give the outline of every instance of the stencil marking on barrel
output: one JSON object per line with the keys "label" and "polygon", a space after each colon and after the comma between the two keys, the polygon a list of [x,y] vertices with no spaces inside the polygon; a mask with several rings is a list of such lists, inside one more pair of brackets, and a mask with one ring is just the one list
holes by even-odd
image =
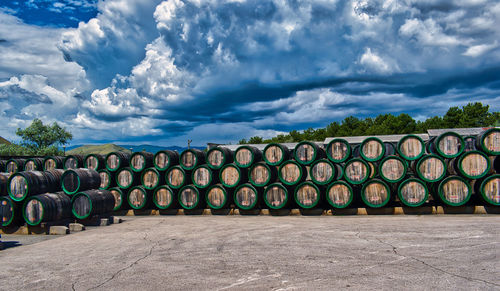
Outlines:
{"label": "stencil marking on barrel", "polygon": [[490,132],[484,139],[484,144],[487,149],[492,152],[500,152],[500,132],[496,131],[492,131],[494,132]]}
{"label": "stencil marking on barrel", "polygon": [[367,169],[366,165],[359,161],[355,161],[351,163],[345,168],[346,174],[346,175],[350,180],[355,182],[359,182],[363,180],[367,177]]}
{"label": "stencil marking on barrel", "polygon": [[371,159],[375,159],[379,157],[382,153],[382,146],[379,141],[373,140],[371,140],[363,144],[362,150],[364,155],[368,158]]}
{"label": "stencil marking on barrel", "polygon": [[331,178],[333,174],[333,170],[332,166],[328,163],[324,162],[319,162],[314,165],[312,169],[312,173],[314,178],[317,182],[326,182]]}
{"label": "stencil marking on barrel", "polygon": [[244,187],[239,188],[236,194],[236,198],[238,202],[239,205],[243,207],[250,207],[255,203],[257,198],[254,190],[248,187],[244,186]]}
{"label": "stencil marking on barrel", "polygon": [[487,170],[488,166],[488,160],[483,156],[479,154],[475,153],[473,153],[466,155],[461,161],[461,167],[465,174],[472,177],[479,176],[481,175]]}
{"label": "stencil marking on barrel", "polygon": [[285,192],[285,190],[278,186],[272,186],[271,188],[266,190],[266,200],[271,206],[278,207],[282,206],[287,200],[287,195]]}
{"label": "stencil marking on barrel", "polygon": [[27,192],[28,188],[26,178],[25,178],[21,176],[14,176],[11,180],[9,185],[10,189],[10,193],[17,198],[21,198],[25,196]]}
{"label": "stencil marking on barrel", "polygon": [[456,155],[459,151],[461,146],[461,142],[459,138],[457,136],[451,135],[446,135],[439,141],[438,146],[439,148],[445,155],[450,156]]}
{"label": "stencil marking on barrel", "polygon": [[166,207],[171,204],[173,199],[173,195],[172,192],[165,188],[162,188],[155,192],[156,197],[155,197],[157,204],[161,207]]}
{"label": "stencil marking on barrel", "polygon": [[313,160],[314,158],[315,149],[311,145],[307,144],[302,144],[298,146],[296,152],[296,156],[300,161],[304,162],[308,162]]}
{"label": "stencil marking on barrel", "polygon": [[235,167],[230,166],[225,168],[224,169],[221,176],[224,183],[229,186],[233,186],[236,185],[236,184],[240,178],[240,175],[238,171]]}
{"label": "stencil marking on barrel", "polygon": [[182,163],[184,166],[189,168],[194,166],[196,161],[196,157],[192,152],[186,151],[188,152],[183,152],[182,157]]}
{"label": "stencil marking on barrel", "polygon": [[210,182],[210,177],[211,171],[206,168],[203,167],[201,168],[196,169],[193,176],[194,176],[195,184],[204,187],[202,186],[207,186],[211,181]]}
{"label": "stencil marking on barrel", "polygon": [[123,170],[119,172],[118,177],[119,184],[123,187],[127,187],[131,185],[133,182],[133,177],[131,172],[127,170]]}
{"label": "stencil marking on barrel", "polygon": [[280,162],[283,157],[283,153],[282,149],[278,146],[274,145],[273,146],[269,146],[264,153],[267,161],[274,164]]}
{"label": "stencil marking on barrel", "polygon": [[191,188],[186,188],[184,189],[183,189],[180,195],[181,201],[182,204],[188,208],[195,207],[198,202],[198,196],[195,190]]}
{"label": "stencil marking on barrel", "polygon": [[144,156],[140,155],[141,154],[137,154],[133,156],[131,160],[131,165],[135,170],[139,170],[143,168],[144,168],[145,163],[145,159]]}
{"label": "stencil marking on barrel", "polygon": [[425,178],[432,181],[436,180],[443,175],[444,171],[444,166],[443,162],[439,159],[434,157],[430,157],[428,158],[427,158],[421,163],[419,167],[419,171],[422,175]]}
{"label": "stencil marking on barrel", "polygon": [[405,169],[403,164],[400,160],[392,158],[393,159],[387,159],[383,164],[381,168],[382,173],[384,177],[392,181],[395,181],[400,179],[404,175]]}
{"label": "stencil marking on barrel", "polygon": [[331,158],[338,161],[341,160],[343,160],[346,156],[348,152],[348,148],[346,144],[342,142],[333,142],[328,148],[328,152]]}
{"label": "stencil marking on barrel", "polygon": [[281,176],[285,181],[289,183],[293,183],[299,180],[301,175],[299,166],[293,163],[288,163],[281,168]]}
{"label": "stencil marking on barrel", "polygon": [[110,193],[114,196],[115,200],[115,202],[114,209],[115,209],[122,204],[122,197],[120,192],[114,189],[110,190]]}
{"label": "stencil marking on barrel", "polygon": [[483,191],[486,197],[492,202],[496,203],[500,203],[500,178],[493,178],[486,183],[483,188]]}
{"label": "stencil marking on barrel", "polygon": [[153,170],[146,170],[143,175],[143,182],[145,187],[151,188],[158,184],[159,180],[159,178],[157,172]]}
{"label": "stencil marking on barrel", "polygon": [[443,189],[443,195],[446,201],[453,203],[459,203],[463,202],[466,198],[468,196],[469,192],[467,185],[462,181],[457,179],[452,179],[446,182],[445,182],[442,189]]}
{"label": "stencil marking on barrel", "polygon": [[251,177],[254,182],[259,185],[264,185],[267,181],[269,178],[270,173],[266,167],[262,165],[258,165],[254,167],[251,172]]}
{"label": "stencil marking on barrel", "polygon": [[410,181],[410,182],[404,184],[400,192],[403,199],[407,202],[411,204],[418,204],[422,202],[425,198],[426,196],[426,190],[422,184],[418,182],[414,181]]}
{"label": "stencil marking on barrel", "polygon": [[382,184],[377,182],[373,182],[368,185],[365,189],[364,194],[366,200],[370,203],[374,205],[380,205],[384,203],[387,199],[388,195],[386,187]]}
{"label": "stencil marking on barrel", "polygon": [[75,198],[73,202],[73,208],[75,212],[78,216],[83,217],[87,216],[90,212],[92,207],[90,199],[84,195],[77,195],[79,196]]}
{"label": "stencil marking on barrel", "polygon": [[223,161],[223,154],[221,150],[215,149],[209,153],[207,159],[208,159],[208,163],[213,166],[217,166],[215,167],[222,165]]}
{"label": "stencil marking on barrel", "polygon": [[211,202],[209,203],[215,207],[221,207],[224,203],[226,199],[226,196],[224,192],[221,188],[217,187],[213,187],[208,193],[208,200]]}
{"label": "stencil marking on barrel", "polygon": [[319,198],[318,195],[317,189],[310,185],[306,184],[307,185],[303,185],[297,190],[297,194],[296,194],[298,202],[302,205],[308,207],[306,206],[311,206],[315,204]]}
{"label": "stencil marking on barrel", "polygon": [[336,184],[330,188],[328,193],[330,201],[334,204],[338,206],[343,206],[347,204],[350,201],[351,197],[351,192],[347,186],[342,184]]}
{"label": "stencil marking on barrel", "polygon": [[179,169],[175,168],[168,172],[167,178],[171,186],[178,187],[182,185],[185,177],[183,172]]}
{"label": "stencil marking on barrel", "polygon": [[41,202],[35,199],[30,199],[26,205],[25,210],[25,215],[26,219],[32,223],[38,222],[42,220],[43,210],[43,206]]}
{"label": "stencil marking on barrel", "polygon": [[136,208],[138,208],[144,205],[146,198],[144,192],[139,188],[134,188],[129,194],[129,202]]}
{"label": "stencil marking on barrel", "polygon": [[400,146],[400,149],[403,155],[408,158],[414,158],[420,155],[424,149],[422,144],[420,140],[416,138],[412,137],[409,137],[402,142]]}
{"label": "stencil marking on barrel", "polygon": [[245,148],[242,148],[238,150],[236,154],[236,159],[240,165],[245,166],[249,165],[252,161],[252,152],[249,150]]}
{"label": "stencil marking on barrel", "polygon": [[112,154],[108,156],[107,161],[108,168],[113,170],[118,168],[119,166],[119,157],[117,156],[118,155]]}

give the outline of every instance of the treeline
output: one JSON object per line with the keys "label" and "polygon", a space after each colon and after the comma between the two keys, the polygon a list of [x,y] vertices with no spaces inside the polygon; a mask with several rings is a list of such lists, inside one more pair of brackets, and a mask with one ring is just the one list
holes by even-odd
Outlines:
{"label": "treeline", "polygon": [[429,118],[424,121],[416,121],[410,115],[403,113],[397,116],[390,114],[381,114],[374,118],[369,117],[362,119],[352,116],[347,117],[340,122],[333,122],[329,124],[324,128],[315,129],[309,128],[303,131],[292,130],[287,134],[280,134],[273,138],[267,139],[257,136],[240,140],[238,144],[256,144],[276,142],[277,143],[298,142],[303,140],[318,141],[322,141],[328,137],[352,136],[397,134],[424,133],[429,129],[448,128],[458,128],[479,127],[496,126],[500,125],[500,112],[489,112],[489,105],[484,105],[479,102],[467,104],[461,108],[457,107],[451,107],[444,116],[436,116]]}

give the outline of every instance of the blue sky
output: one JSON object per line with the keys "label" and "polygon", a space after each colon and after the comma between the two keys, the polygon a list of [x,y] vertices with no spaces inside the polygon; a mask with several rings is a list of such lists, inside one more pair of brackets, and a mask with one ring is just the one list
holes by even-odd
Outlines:
{"label": "blue sky", "polygon": [[256,1],[67,0],[63,1],[7,1],[0,4],[0,120],[0,135],[15,140],[15,128],[28,126],[33,118],[40,118],[45,122],[57,121],[75,134],[73,144],[110,142],[165,145],[185,145],[187,138],[198,146],[210,142],[234,142],[256,135],[269,137],[289,130],[322,127],[351,115],[359,117],[375,116],[381,113],[407,113],[417,119],[444,114],[450,106],[460,106],[478,100],[498,112],[500,104],[500,2],[484,0],[444,1],[440,0],[370,1],[366,0]]}

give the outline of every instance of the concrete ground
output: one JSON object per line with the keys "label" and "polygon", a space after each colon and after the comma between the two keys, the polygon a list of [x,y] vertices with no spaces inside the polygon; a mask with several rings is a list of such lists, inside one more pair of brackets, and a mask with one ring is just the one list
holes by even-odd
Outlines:
{"label": "concrete ground", "polygon": [[[163,216],[125,217],[125,223],[89,229],[83,232],[32,241],[0,251],[0,290],[272,290],[331,290],[335,288],[347,289],[424,290],[434,289],[461,290],[500,290],[500,215],[428,215],[424,216],[319,216],[315,217],[295,216],[274,217],[268,216]],[[23,239],[10,235],[2,235],[3,242]]]}

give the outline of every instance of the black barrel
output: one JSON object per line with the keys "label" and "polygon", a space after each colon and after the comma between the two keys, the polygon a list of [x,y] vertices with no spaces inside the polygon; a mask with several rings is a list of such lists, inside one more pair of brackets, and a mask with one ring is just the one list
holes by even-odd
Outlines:
{"label": "black barrel", "polygon": [[437,182],[443,179],[446,174],[447,167],[445,161],[439,156],[432,154],[428,155],[424,155],[421,159],[419,159],[415,166],[413,170],[418,176],[418,177],[426,182],[431,182],[429,183]]}
{"label": "black barrel", "polygon": [[141,181],[142,185],[145,189],[152,190],[156,188],[160,185],[166,184],[165,183],[165,177],[164,173],[160,173],[155,167],[151,167],[149,168],[144,170],[141,174]]}
{"label": "black barrel", "polygon": [[55,222],[70,218],[72,215],[71,211],[72,207],[71,199],[63,192],[57,192],[55,193],[46,193],[30,197],[26,200],[23,206],[23,217],[27,224],[33,226],[38,225],[43,222]]}
{"label": "black barrel", "polygon": [[241,168],[248,168],[252,166],[254,164],[262,160],[262,153],[258,148],[251,146],[245,145],[237,148],[234,154],[234,160],[236,165]]}
{"label": "black barrel", "polygon": [[0,196],[7,196],[8,194],[7,190],[9,183],[8,183],[10,175],[12,174],[6,173],[1,173],[0,171]]}
{"label": "black barrel", "polygon": [[109,188],[108,191],[114,196],[115,202],[114,206],[112,210],[112,211],[116,211],[130,208],[128,203],[127,202],[127,192],[126,192],[118,187],[112,187],[114,188]]}
{"label": "black barrel", "polygon": [[210,209],[214,209],[217,210],[222,209],[226,209],[230,208],[230,207],[233,202],[233,190],[225,187],[221,184],[215,184],[208,189],[205,196],[206,202]]}
{"label": "black barrel", "polygon": [[442,134],[437,137],[430,140],[427,144],[427,151],[430,153],[437,154],[444,158],[453,158],[458,156],[464,151],[465,147],[465,143],[463,138],[458,134],[454,132],[447,132]]}
{"label": "black barrel", "polygon": [[111,188],[116,186],[116,172],[111,172],[105,169],[102,169],[98,171],[98,172],[100,176],[100,184],[99,189],[104,190]]}
{"label": "black barrel", "polygon": [[77,169],[70,169],[65,171],[62,177],[62,189],[67,195],[72,195],[78,192],[95,189],[99,188],[101,183],[100,176],[98,172],[94,170],[83,168]]}
{"label": "black barrel", "polygon": [[4,227],[21,225],[23,221],[21,210],[21,205],[7,196],[0,196],[0,226]]}
{"label": "black barrel", "polygon": [[335,209],[341,209],[349,207],[353,203],[355,195],[354,188],[348,183],[344,181],[340,180],[332,183],[327,187],[326,192],[326,199],[329,205]]}
{"label": "black barrel", "polygon": [[416,178],[412,177],[407,179],[400,183],[397,190],[397,194],[401,203],[405,206],[410,207],[418,207],[424,204],[428,200],[429,196],[429,190],[425,182]]}
{"label": "black barrel", "polygon": [[271,143],[267,145],[266,146],[263,151],[263,158],[266,163],[272,166],[278,166],[285,161],[290,159],[292,155],[292,151],[289,148],[282,144],[276,143]]}
{"label": "black barrel", "polygon": [[43,168],[45,171],[55,169],[63,169],[64,159],[64,157],[60,156],[47,156],[49,157],[45,157],[44,160]]}
{"label": "black barrel", "polygon": [[205,160],[205,155],[203,151],[196,149],[187,149],[182,152],[180,156],[180,166],[185,170],[191,170],[195,168],[200,165],[204,164]]}
{"label": "black barrel", "polygon": [[23,172],[15,173],[9,178],[8,185],[8,191],[9,195],[13,200],[18,201],[23,201],[26,197],[44,193],[49,192],[61,191],[61,184],[55,184],[58,180],[53,180],[48,176],[47,172],[37,171],[30,171],[28,172]]}
{"label": "black barrel", "polygon": [[129,189],[133,186],[137,186],[141,184],[140,173],[135,172],[129,167],[124,167],[126,168],[122,168],[116,172],[116,183],[119,188],[124,189]]}
{"label": "black barrel", "polygon": [[157,152],[154,156],[153,162],[156,169],[160,171],[166,171],[169,167],[174,166],[179,164],[179,153],[175,151],[167,150],[162,150]]}
{"label": "black barrel", "polygon": [[305,166],[301,164],[294,160],[288,160],[281,164],[278,171],[278,176],[280,181],[284,184],[289,186],[293,186],[297,185],[306,180],[307,176],[307,170]]}
{"label": "black barrel", "polygon": [[500,174],[496,174],[489,176],[482,180],[481,183],[476,183],[476,195],[480,194],[483,201],[490,205],[496,206],[500,206]]}
{"label": "black barrel", "polygon": [[69,155],[64,158],[63,167],[65,169],[72,169],[83,168],[84,166],[84,156],[80,155]]}
{"label": "black barrel", "polygon": [[177,208],[178,204],[176,197],[176,194],[173,189],[165,185],[161,185],[154,189],[153,194],[153,201],[156,207],[161,210],[172,209],[173,209]]}
{"label": "black barrel", "polygon": [[294,204],[294,200],[292,196],[293,194],[293,188],[289,186],[277,182],[270,185],[265,188],[263,196],[264,203],[266,204],[269,209],[277,210],[282,209],[289,209],[293,208]]}
{"label": "black barrel", "polygon": [[491,128],[487,130],[478,135],[476,139],[476,148],[481,150],[488,154],[489,155],[500,155],[500,129],[498,128]]}
{"label": "black barrel", "polygon": [[186,210],[199,209],[204,209],[206,205],[205,194],[205,189],[200,189],[191,184],[185,186],[179,190],[178,195],[178,201],[181,207]]}
{"label": "black barrel", "polygon": [[97,215],[106,214],[110,213],[113,209],[115,205],[115,199],[113,195],[107,190],[102,190],[96,189],[76,193],[72,198],[72,212],[74,216],[78,219],[86,219],[93,216]]}
{"label": "black barrel", "polygon": [[338,139],[334,139],[329,142],[326,148],[326,153],[329,160],[335,163],[342,163],[349,159],[352,153],[351,147],[350,145],[346,140],[336,138]]}
{"label": "black barrel", "polygon": [[147,168],[152,167],[153,167],[154,154],[149,152],[142,151],[140,152],[136,152],[131,155],[129,163],[132,170],[136,172],[140,172]]}
{"label": "black barrel", "polygon": [[129,206],[133,209],[137,210],[144,209],[150,209],[153,203],[153,191],[151,190],[145,189],[144,187],[140,186],[133,186],[128,192],[127,199]]}
{"label": "black barrel", "polygon": [[384,158],[380,163],[378,168],[378,172],[381,178],[385,181],[389,183],[395,183],[399,182],[405,178],[408,170],[408,165],[406,161],[399,157],[394,155],[392,155]]}
{"label": "black barrel", "polygon": [[97,171],[103,169],[105,169],[106,165],[106,158],[104,155],[96,154],[90,154],[85,157],[84,162],[84,167],[90,169],[96,170]]}
{"label": "black barrel", "polygon": [[370,166],[367,162],[363,160],[358,158],[354,158],[347,161],[344,167],[344,179],[349,183],[354,185],[358,185],[363,183],[368,180],[370,176],[372,171]]}
{"label": "black barrel", "polygon": [[270,166],[265,162],[258,162],[251,167],[249,171],[249,182],[256,187],[263,187],[271,183],[276,182],[277,178],[277,174],[278,170],[274,166]]}
{"label": "black barrel", "polygon": [[476,136],[466,136],[465,138],[464,136],[464,141],[465,145],[464,152],[466,152],[478,150],[478,149],[476,146]]}
{"label": "black barrel", "polygon": [[220,169],[225,165],[233,162],[234,158],[233,153],[230,149],[222,147],[215,147],[211,149],[206,153],[206,162],[209,167],[214,170],[218,170]]}
{"label": "black barrel", "polygon": [[425,154],[425,145],[422,139],[418,136],[410,134],[403,137],[398,143],[396,148],[399,155],[404,159],[408,161],[418,160],[420,158]]}
{"label": "black barrel", "polygon": [[334,181],[341,179],[343,175],[343,171],[342,167],[338,164],[334,164],[326,159],[321,159],[314,162],[311,166],[309,170],[309,175],[312,181],[318,185],[327,185]]}
{"label": "black barrel", "polygon": [[369,207],[374,208],[379,208],[383,207],[388,204],[391,199],[391,190],[389,186],[383,180],[377,179],[372,179],[363,184],[361,191],[361,197],[364,204]]}
{"label": "black barrel", "polygon": [[240,168],[235,164],[233,163],[225,165],[220,171],[219,174],[220,182],[227,188],[234,188],[241,184],[246,183],[248,180],[248,170],[244,168]]}
{"label": "black barrel", "polygon": [[191,180],[194,185],[198,188],[207,188],[211,185],[215,184],[219,182],[219,171],[217,170],[213,170],[206,164],[199,166],[192,171]]}
{"label": "black barrel", "polygon": [[491,165],[490,160],[487,155],[479,151],[468,151],[470,152],[465,152],[461,155],[449,161],[448,165],[448,172],[452,175],[460,175],[466,178],[471,179],[479,179],[485,176],[489,173],[491,169]]}
{"label": "black barrel", "polygon": [[449,176],[442,181],[438,186],[436,191],[438,195],[434,195],[434,198],[439,200],[446,205],[451,206],[461,206],[466,204],[470,199],[472,194],[472,190],[471,186],[469,182],[463,178],[458,176]]}
{"label": "black barrel", "polygon": [[111,152],[113,153],[109,153],[106,157],[106,169],[112,172],[115,172],[122,168],[127,167],[129,166],[130,154],[122,152]]}
{"label": "black barrel", "polygon": [[298,143],[295,147],[293,155],[295,160],[299,163],[303,165],[309,165],[318,159],[326,158],[325,150],[313,142],[303,141]]}
{"label": "black barrel", "polygon": [[233,197],[234,202],[237,208],[241,210],[247,210],[260,209],[260,204],[262,197],[262,189],[256,188],[248,182],[237,187],[234,192]]}
{"label": "black barrel", "polygon": [[317,185],[309,181],[305,181],[296,187],[294,193],[294,199],[297,204],[300,208],[304,209],[323,208],[323,199],[324,199],[323,195],[325,191],[324,187]]}
{"label": "black barrel", "polygon": [[43,172],[46,176],[48,180],[49,188],[49,192],[57,192],[62,191],[62,177],[65,171],[66,170],[60,169],[53,169],[51,170],[47,170]]}
{"label": "black barrel", "polygon": [[179,189],[183,187],[185,185],[190,183],[191,182],[190,173],[192,171],[186,171],[180,166],[173,166],[166,171],[165,178],[166,184],[173,189]]}
{"label": "black barrel", "polygon": [[24,167],[24,171],[43,171],[43,168],[44,158],[31,158],[27,159],[25,164]]}
{"label": "black barrel", "polygon": [[24,170],[25,162],[26,164],[26,159],[11,159],[7,161],[6,166],[6,172],[11,173],[11,174],[14,173],[20,172]]}

